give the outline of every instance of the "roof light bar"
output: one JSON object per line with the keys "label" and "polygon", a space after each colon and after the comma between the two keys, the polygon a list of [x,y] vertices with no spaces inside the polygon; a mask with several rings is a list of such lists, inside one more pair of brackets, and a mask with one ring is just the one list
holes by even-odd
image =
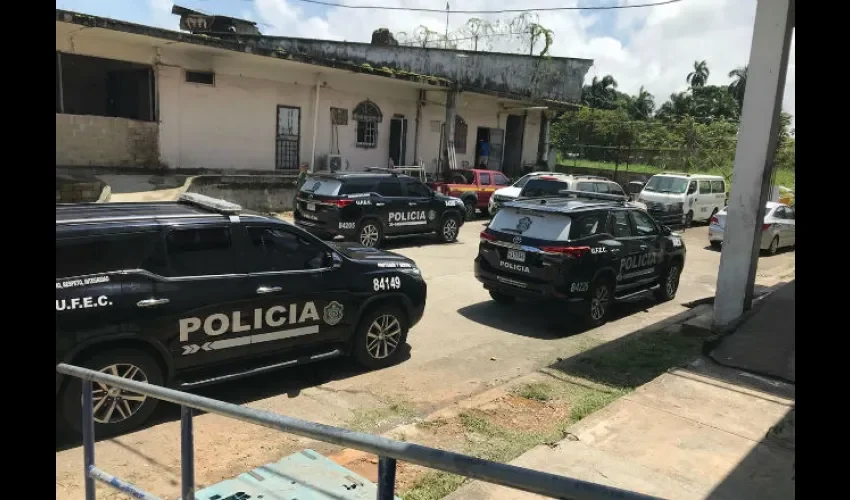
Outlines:
{"label": "roof light bar", "polygon": [[182,193],[178,199],[178,202],[194,206],[226,215],[234,215],[239,214],[242,210],[242,206],[227,201],[196,193]]}

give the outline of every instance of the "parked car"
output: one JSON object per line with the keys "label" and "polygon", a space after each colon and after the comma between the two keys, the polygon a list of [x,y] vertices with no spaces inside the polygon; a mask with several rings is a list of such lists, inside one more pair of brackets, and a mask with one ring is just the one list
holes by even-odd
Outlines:
{"label": "parked car", "polygon": [[499,171],[474,169],[459,169],[451,172],[451,176],[447,181],[435,182],[431,186],[434,190],[448,196],[460,198],[464,202],[466,220],[472,220],[477,214],[478,209],[484,212],[488,209],[488,203],[492,195],[496,190],[511,185],[509,178]]}
{"label": "parked car", "polygon": [[[82,204],[56,205],[56,363],[68,363],[152,384],[188,389],[349,354],[370,370],[385,367],[398,361],[409,329],[423,317],[428,287],[414,261],[396,254],[345,243],[327,244],[309,233],[281,220],[243,211],[237,205],[195,194],[184,194],[178,202]],[[153,412],[158,400],[95,383],[94,408],[97,435],[121,433],[141,425]],[[81,427],[81,380],[56,375],[57,410],[61,419],[78,432]]]}
{"label": "parked car", "polygon": [[[615,182],[601,177],[591,176],[576,176],[565,174],[547,174],[530,179],[522,189],[516,199],[544,196],[559,196],[565,193],[569,196],[576,192],[598,194],[608,200],[612,199],[628,201],[629,197],[625,193],[621,186]],[[646,209],[644,204],[637,202],[629,202],[634,206]]]}
{"label": "parked car", "polygon": [[671,215],[678,216],[679,212],[683,213],[685,218],[684,222],[687,227],[694,221],[703,221],[708,222],[726,203],[726,182],[722,176],[679,173],[664,173],[652,176],[646,184],[638,197],[638,201],[644,203],[652,214],[661,220]]}
{"label": "parked car", "polygon": [[[767,202],[765,215],[761,230],[761,236],[760,249],[771,255],[775,254],[781,247],[794,247],[796,242],[795,233],[795,208],[781,203]],[[710,245],[715,248],[719,248],[723,241],[726,226],[727,208],[725,207],[710,220],[708,237]]]}
{"label": "parked car", "polygon": [[379,247],[386,238],[434,233],[440,242],[454,242],[465,218],[464,203],[459,199],[436,193],[419,180],[387,170],[375,173],[314,174],[307,177],[296,197],[295,224],[325,239],[339,236],[346,240],[353,240],[366,247]]}
{"label": "parked car", "polygon": [[550,175],[551,173],[547,171],[541,171],[539,172],[532,172],[525,175],[509,186],[496,190],[490,198],[488,204],[488,212],[491,217],[494,216],[502,204],[508,201],[516,199],[522,189],[530,179],[542,176]]}
{"label": "parked car", "polygon": [[675,298],[685,260],[686,249],[682,238],[667,227],[659,224],[645,211],[625,201],[608,201],[611,195],[584,193],[584,198],[547,197],[522,199],[506,203],[480,235],[479,253],[475,260],[475,275],[494,300],[502,304],[511,304],[518,296],[534,300],[554,300],[563,302],[589,326],[597,326],[608,320],[611,303],[653,292],[658,300],[665,301]]}

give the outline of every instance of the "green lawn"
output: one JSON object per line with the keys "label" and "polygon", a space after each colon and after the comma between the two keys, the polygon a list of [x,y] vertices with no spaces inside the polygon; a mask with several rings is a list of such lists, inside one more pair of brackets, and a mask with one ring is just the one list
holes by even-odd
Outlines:
{"label": "green lawn", "polygon": [[[627,171],[631,173],[638,173],[650,175],[660,173],[665,170],[656,166],[643,164],[629,164],[628,167],[624,164],[617,166],[613,163],[576,159],[562,158],[559,154],[558,159],[558,165],[573,167],[590,169]],[[795,189],[795,172],[791,170],[778,170],[776,176],[776,180],[777,184]],[[708,168],[694,173],[713,175],[724,175],[724,172],[717,168]]]}

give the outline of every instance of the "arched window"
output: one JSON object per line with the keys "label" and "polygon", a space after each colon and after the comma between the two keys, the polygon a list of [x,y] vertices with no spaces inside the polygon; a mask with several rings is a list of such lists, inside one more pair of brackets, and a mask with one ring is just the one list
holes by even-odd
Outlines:
{"label": "arched window", "polygon": [[372,148],[377,147],[378,125],[382,120],[382,113],[375,103],[367,99],[359,103],[355,108],[353,113],[353,117],[356,122],[356,146],[363,148]]}
{"label": "arched window", "polygon": [[456,115],[455,119],[454,140],[456,154],[466,154],[467,148],[467,143],[468,127],[466,122],[460,115]]}

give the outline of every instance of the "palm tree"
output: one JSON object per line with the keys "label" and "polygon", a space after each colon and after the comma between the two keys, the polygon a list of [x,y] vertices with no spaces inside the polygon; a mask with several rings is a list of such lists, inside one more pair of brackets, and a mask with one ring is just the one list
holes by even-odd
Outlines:
{"label": "palm tree", "polygon": [[594,76],[590,84],[583,87],[583,100],[585,105],[600,109],[614,109],[616,106],[616,100],[617,94],[616,89],[618,84],[612,75],[606,75],[600,79]]}
{"label": "palm tree", "polygon": [[694,70],[687,75],[686,80],[691,87],[701,87],[705,85],[710,74],[706,60],[694,61]]}
{"label": "palm tree", "polygon": [[738,103],[738,107],[739,115],[742,110],[743,103],[747,81],[748,65],[736,68],[729,72],[728,77],[735,79],[729,84],[728,89]]}
{"label": "palm tree", "polygon": [[655,107],[654,96],[650,93],[641,85],[639,91],[631,101],[633,113],[633,117],[642,120],[648,120],[652,117]]}

